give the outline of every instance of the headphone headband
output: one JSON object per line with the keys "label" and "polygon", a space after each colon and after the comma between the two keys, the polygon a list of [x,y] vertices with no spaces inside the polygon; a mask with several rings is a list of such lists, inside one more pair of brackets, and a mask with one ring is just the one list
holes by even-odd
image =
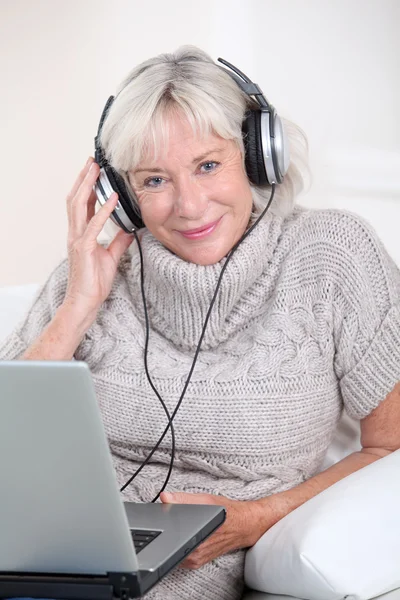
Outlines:
{"label": "headphone headband", "polygon": [[236,82],[243,91],[249,96],[254,96],[259,104],[261,109],[265,109],[269,110],[274,107],[272,107],[267,100],[260,87],[255,83],[250,80],[245,74],[232,64],[225,60],[220,57],[217,60],[229,68],[233,72],[231,72],[226,69],[224,69]]}

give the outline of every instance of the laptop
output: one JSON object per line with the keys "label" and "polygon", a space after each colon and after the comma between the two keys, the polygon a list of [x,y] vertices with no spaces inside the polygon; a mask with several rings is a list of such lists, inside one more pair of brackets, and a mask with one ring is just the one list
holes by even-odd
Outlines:
{"label": "laptop", "polygon": [[89,368],[85,362],[13,361],[0,363],[0,597],[62,598],[69,599],[92,598],[102,600],[118,597],[125,599],[142,596],[224,522],[226,510],[221,506],[123,503],[119,490]]}

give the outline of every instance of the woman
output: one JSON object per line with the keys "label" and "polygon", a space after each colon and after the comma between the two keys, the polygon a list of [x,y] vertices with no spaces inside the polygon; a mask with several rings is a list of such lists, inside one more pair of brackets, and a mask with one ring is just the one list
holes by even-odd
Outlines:
{"label": "woman", "polygon": [[[175,464],[163,502],[216,503],[227,506],[227,520],[220,529],[147,595],[165,600],[187,598],[232,599],[241,597],[245,548],[251,546],[279,519],[336,481],[400,447],[400,410],[399,395],[400,361],[400,274],[371,228],[355,215],[333,210],[312,211],[292,206],[303,185],[304,141],[298,129],[288,128],[293,160],[267,214],[238,246],[224,272],[190,384],[174,421],[176,440]],[[246,167],[242,122],[252,102],[232,78],[199,49],[183,47],[174,54],[157,57],[136,68],[125,81],[104,122],[100,138],[105,155],[124,180],[145,224],[141,237],[144,260],[144,286],[150,323],[149,368],[153,381],[171,414],[184,387],[212,297],[227,256],[265,207],[272,187],[251,184]],[[121,231],[106,249],[95,240],[119,201],[115,194],[95,215],[93,189],[100,167],[90,158],[68,196],[68,259],[58,266],[38,295],[26,319],[4,344],[0,356],[4,359],[86,360],[91,368],[119,482],[122,486],[151,451],[166,426],[166,416],[147,380],[143,360],[146,330],[140,283],[140,256],[131,235]],[[343,409],[361,421],[363,449],[316,476]],[[170,464],[171,444],[167,435],[147,466],[123,492],[126,500],[149,501],[160,491]]]}

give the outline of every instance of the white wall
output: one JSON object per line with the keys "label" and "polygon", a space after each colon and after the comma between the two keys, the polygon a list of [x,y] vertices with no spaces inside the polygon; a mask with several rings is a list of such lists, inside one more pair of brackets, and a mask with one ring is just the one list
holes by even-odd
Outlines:
{"label": "white wall", "polygon": [[400,219],[400,123],[398,112],[400,103],[399,58],[400,3],[396,0],[204,0],[181,0],[141,2],[129,0],[0,0],[0,129],[1,133],[0,160],[2,195],[0,206],[0,286],[41,281],[65,254],[66,220],[64,199],[88,155],[93,153],[93,139],[103,105],[122,77],[137,63],[159,52],[171,51],[184,42],[201,46],[214,57],[221,56],[236,64],[258,82],[280,113],[294,120],[305,129],[309,136],[314,185],[302,202],[312,206],[346,207],[365,215],[374,224],[390,251],[400,263],[400,244],[397,240]]}

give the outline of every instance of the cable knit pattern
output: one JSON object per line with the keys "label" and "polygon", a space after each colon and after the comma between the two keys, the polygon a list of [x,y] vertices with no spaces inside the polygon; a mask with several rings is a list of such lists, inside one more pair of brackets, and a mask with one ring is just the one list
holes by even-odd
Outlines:
{"label": "cable knit pattern", "polygon": [[[377,406],[400,378],[400,274],[374,232],[360,217],[341,211],[314,211],[298,208],[286,220],[269,215],[240,246],[227,267],[191,382],[175,423],[177,452],[169,490],[221,494],[236,499],[254,499],[291,488],[312,476],[321,465],[344,405],[351,415],[362,419]],[[119,483],[123,484],[149,452],[166,425],[165,414],[146,379],[143,363],[145,329],[140,287],[139,257],[134,243],[121,261],[111,293],[77,350],[75,358],[87,361],[91,369]],[[151,324],[149,366],[155,383],[171,412],[176,405],[188,373],[210,302],[225,259],[213,266],[201,266],[184,262],[165,248],[146,231],[142,240],[145,264],[145,288]],[[171,600],[191,599],[232,600],[241,596],[244,551],[230,553],[192,573],[178,568],[149,593],[148,599]],[[65,262],[56,269],[38,295],[28,315],[0,350],[0,358],[14,359],[38,336],[64,298],[68,267]],[[163,484],[170,458],[170,437],[166,438],[154,456],[154,460],[125,492],[125,499],[148,502]]]}

